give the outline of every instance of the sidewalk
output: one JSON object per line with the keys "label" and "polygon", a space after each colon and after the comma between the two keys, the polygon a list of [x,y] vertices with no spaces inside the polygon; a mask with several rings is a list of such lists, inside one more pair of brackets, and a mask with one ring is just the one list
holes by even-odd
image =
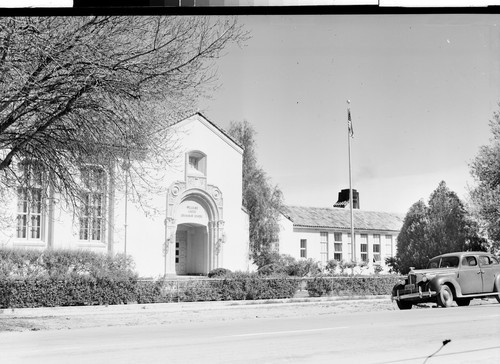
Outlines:
{"label": "sidewalk", "polygon": [[339,302],[377,300],[386,300],[390,302],[390,296],[386,295],[380,296],[343,296],[308,298],[298,298],[266,300],[221,301],[195,302],[165,303],[135,304],[100,306],[81,306],[59,307],[24,308],[4,309],[0,309],[0,318],[3,317],[19,318],[57,316],[71,316],[132,313],[137,312],[165,313],[206,310],[214,310],[261,306],[265,305],[267,307],[297,305],[313,305],[328,302]]}

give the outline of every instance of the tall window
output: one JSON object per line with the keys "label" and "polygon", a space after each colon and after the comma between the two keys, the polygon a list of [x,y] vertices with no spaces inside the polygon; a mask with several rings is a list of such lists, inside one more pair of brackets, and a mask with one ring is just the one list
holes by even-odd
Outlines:
{"label": "tall window", "polygon": [[364,262],[368,262],[368,235],[366,234],[361,234],[360,237],[360,242],[361,260]]}
{"label": "tall window", "polygon": [[307,240],[305,239],[300,239],[300,257],[303,258],[307,258]]}
{"label": "tall window", "polygon": [[352,238],[350,233],[347,234],[348,244],[348,259],[349,261],[353,261],[352,250]]}
{"label": "tall window", "polygon": [[320,260],[323,265],[325,265],[328,261],[328,232],[320,232]]}
{"label": "tall window", "polygon": [[336,232],[335,234],[334,232],[334,260],[339,261],[339,262],[342,261],[342,233],[340,233]]}
{"label": "tall window", "polygon": [[43,173],[39,166],[35,163],[23,163],[21,167],[22,171],[21,185],[17,189],[17,238],[26,239],[42,239],[42,222],[43,218],[42,199],[42,195]]}
{"label": "tall window", "polygon": [[392,257],[394,253],[393,250],[393,239],[392,235],[385,235],[385,253],[386,257]]}
{"label": "tall window", "polygon": [[373,258],[374,262],[379,262],[381,261],[380,248],[380,235],[378,234],[374,234],[373,237],[374,241],[373,242]]}
{"label": "tall window", "polygon": [[104,171],[98,167],[86,167],[81,172],[83,187],[81,195],[82,201],[80,214],[80,226],[79,237],[81,240],[94,241],[103,241],[104,215],[105,201],[106,179]]}

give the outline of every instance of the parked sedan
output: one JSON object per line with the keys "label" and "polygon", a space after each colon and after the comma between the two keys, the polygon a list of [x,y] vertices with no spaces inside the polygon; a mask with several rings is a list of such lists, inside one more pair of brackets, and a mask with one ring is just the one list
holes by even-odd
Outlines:
{"label": "parked sedan", "polygon": [[393,287],[391,298],[396,301],[400,309],[411,309],[413,305],[418,303],[433,302],[443,307],[450,307],[455,300],[458,306],[468,306],[473,298],[495,297],[500,304],[500,264],[498,259],[491,254],[484,252],[455,252],[441,255],[433,258],[429,261],[427,269],[411,269],[406,279]]}

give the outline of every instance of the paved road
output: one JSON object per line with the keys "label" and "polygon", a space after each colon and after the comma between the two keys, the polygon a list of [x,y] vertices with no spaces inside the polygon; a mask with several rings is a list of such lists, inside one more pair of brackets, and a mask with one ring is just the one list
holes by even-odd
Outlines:
{"label": "paved road", "polygon": [[0,333],[0,363],[107,363],[316,363],[423,363],[428,356],[440,348],[444,340],[452,340],[434,356],[428,359],[427,363],[500,363],[500,304],[487,304],[482,306],[418,309],[407,311],[386,311],[366,313],[332,314],[298,319],[294,318],[254,319],[208,322],[198,322],[170,325],[112,327],[72,330]]}

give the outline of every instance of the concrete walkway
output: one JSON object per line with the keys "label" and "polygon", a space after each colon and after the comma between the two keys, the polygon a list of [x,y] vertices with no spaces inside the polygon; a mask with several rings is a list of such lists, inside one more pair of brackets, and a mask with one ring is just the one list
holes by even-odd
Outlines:
{"label": "concrete walkway", "polygon": [[266,305],[266,307],[276,306],[301,305],[313,305],[328,302],[336,302],[378,300],[386,300],[390,301],[390,295],[383,295],[379,296],[342,296],[311,298],[297,298],[285,299],[263,300],[221,301],[195,302],[165,303],[137,304],[116,305],[102,306],[81,306],[26,308],[0,309],[0,317],[8,316],[13,318],[26,317],[68,316],[77,315],[115,314],[141,312],[176,312],[206,310],[215,310],[237,308],[241,308],[247,306]]}

